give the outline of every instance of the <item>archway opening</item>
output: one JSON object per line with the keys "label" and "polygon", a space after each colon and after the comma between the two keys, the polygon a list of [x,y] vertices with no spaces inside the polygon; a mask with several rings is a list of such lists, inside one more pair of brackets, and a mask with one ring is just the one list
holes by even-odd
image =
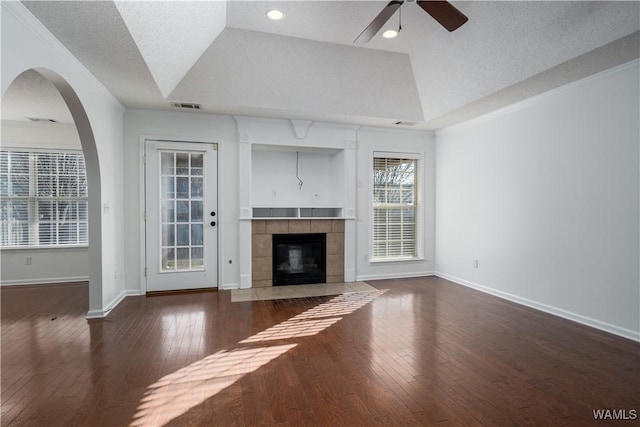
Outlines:
{"label": "archway opening", "polygon": [[102,267],[100,170],[95,139],[85,110],[76,92],[59,74],[47,69],[29,69],[18,75],[7,89],[2,98],[2,164],[0,172],[2,184],[2,239],[3,259],[12,254],[9,271],[3,268],[3,283],[15,284],[65,282],[89,278],[87,317],[102,317]]}

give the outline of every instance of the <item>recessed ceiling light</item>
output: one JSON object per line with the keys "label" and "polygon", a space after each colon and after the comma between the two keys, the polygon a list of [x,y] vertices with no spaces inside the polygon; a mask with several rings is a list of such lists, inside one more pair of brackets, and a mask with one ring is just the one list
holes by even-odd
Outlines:
{"label": "recessed ceiling light", "polygon": [[394,30],[386,30],[382,35],[383,38],[390,39],[397,37],[398,33],[398,31]]}
{"label": "recessed ceiling light", "polygon": [[284,17],[285,16],[283,12],[274,9],[267,12],[266,15],[269,19],[274,20],[282,20]]}

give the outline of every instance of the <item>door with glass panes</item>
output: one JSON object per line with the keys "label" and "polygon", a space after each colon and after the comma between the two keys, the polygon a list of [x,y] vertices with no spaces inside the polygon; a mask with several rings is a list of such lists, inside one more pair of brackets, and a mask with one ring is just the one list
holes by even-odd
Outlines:
{"label": "door with glass panes", "polygon": [[218,287],[218,267],[217,244],[218,240],[217,191],[217,145],[209,143],[194,143],[146,140],[145,145],[145,214],[146,276],[147,292]]}

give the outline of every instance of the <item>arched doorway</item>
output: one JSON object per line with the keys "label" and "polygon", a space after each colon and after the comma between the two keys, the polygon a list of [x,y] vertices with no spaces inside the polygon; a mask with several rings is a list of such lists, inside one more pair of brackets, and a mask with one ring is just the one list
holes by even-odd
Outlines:
{"label": "arched doorway", "polygon": [[[85,110],[77,94],[67,81],[57,73],[45,68],[28,69],[13,79],[12,84],[3,89],[3,102],[8,89],[16,82],[29,81],[22,78],[27,76],[45,79],[49,82],[52,91],[57,91],[62,98],[76,128],[85,161],[88,192],[88,236],[89,240],[88,257],[89,296],[87,317],[103,317],[102,284],[102,242],[101,191],[100,165],[98,158],[98,153],[92,128]],[[25,103],[43,101],[37,98],[32,100],[26,99],[21,100]]]}

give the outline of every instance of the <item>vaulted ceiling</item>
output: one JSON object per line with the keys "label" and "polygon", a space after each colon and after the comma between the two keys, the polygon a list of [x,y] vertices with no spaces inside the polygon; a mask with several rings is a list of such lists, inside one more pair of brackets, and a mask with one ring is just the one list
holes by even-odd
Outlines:
{"label": "vaulted ceiling", "polygon": [[[205,112],[294,118],[388,126],[398,121],[415,122],[417,128],[435,130],[640,57],[640,2],[559,2],[452,1],[470,20],[451,34],[412,2],[402,4],[402,30],[397,38],[386,41],[379,34],[366,44],[352,42],[389,1],[153,1],[26,1],[22,2],[127,108],[170,109],[170,101],[201,103]],[[277,22],[266,19],[265,13],[273,8],[283,11],[286,19]],[[397,13],[386,25],[397,29],[399,17]]]}

